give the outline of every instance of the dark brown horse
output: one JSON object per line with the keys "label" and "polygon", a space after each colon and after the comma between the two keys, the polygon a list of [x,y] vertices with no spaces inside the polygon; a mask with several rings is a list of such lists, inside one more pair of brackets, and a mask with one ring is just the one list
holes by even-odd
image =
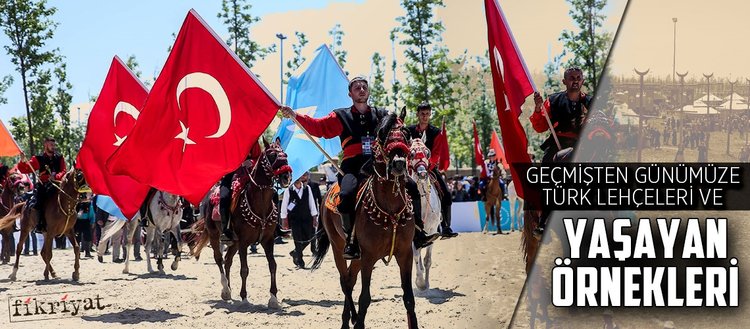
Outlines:
{"label": "dark brown horse", "polygon": [[[12,172],[8,176],[2,183],[2,191],[0,194],[0,217],[7,215],[14,205],[17,197],[26,192],[29,188],[30,181],[29,181],[27,175],[16,172]],[[0,259],[3,265],[9,263],[12,252],[14,240],[13,232],[14,234],[15,225],[12,225],[4,229],[0,230],[0,236],[2,236],[2,247],[0,251]]]}
{"label": "dark brown horse", "polygon": [[[324,231],[319,232],[318,251],[312,269],[319,268],[329,248],[333,248],[333,256],[340,275],[340,283],[345,296],[344,308],[342,316],[342,328],[349,328],[348,321],[352,321],[356,328],[364,328],[367,310],[371,301],[370,288],[372,274],[375,263],[382,258],[386,264],[394,257],[398,263],[404,302],[407,312],[408,328],[418,328],[411,280],[413,255],[412,244],[415,228],[412,211],[412,204],[405,187],[407,179],[407,156],[409,151],[403,127],[394,114],[390,114],[380,124],[377,131],[377,138],[373,151],[375,155],[374,174],[364,182],[358,195],[353,233],[358,241],[361,249],[361,259],[352,261],[349,265],[343,258],[343,249],[345,245],[345,238],[340,215],[324,206],[321,215]],[[362,274],[362,289],[359,300],[359,314],[353,301],[352,292],[360,270]]]}
{"label": "dark brown horse", "polygon": [[242,281],[240,296],[243,302],[247,303],[246,283],[249,272],[247,261],[247,250],[250,245],[257,242],[262,245],[268,262],[271,279],[270,297],[268,307],[277,309],[281,306],[276,296],[277,292],[276,279],[276,262],[273,255],[275,232],[278,214],[273,198],[275,191],[274,185],[284,188],[288,187],[291,181],[291,170],[287,162],[287,157],[277,142],[269,145],[264,139],[265,151],[254,164],[250,173],[250,181],[238,196],[237,202],[233,202],[233,208],[231,212],[231,227],[238,238],[236,242],[227,248],[225,258],[222,259],[220,240],[221,223],[218,217],[218,212],[213,209],[219,205],[212,205],[210,201],[211,191],[201,203],[201,219],[193,225],[194,231],[199,231],[198,241],[193,248],[193,255],[198,259],[202,249],[210,242],[214,255],[214,259],[220,271],[222,287],[221,297],[225,300],[231,300],[231,291],[229,275],[234,255],[239,251],[241,266],[240,272]]}
{"label": "dark brown horse", "polygon": [[[82,172],[76,168],[68,171],[60,182],[51,182],[56,185],[51,189],[44,207],[47,229],[44,235],[44,244],[40,254],[46,265],[44,272],[45,280],[48,280],[50,275],[54,278],[58,278],[51,265],[52,251],[52,240],[56,237],[64,234],[70,241],[73,247],[75,257],[74,270],[72,277],[73,282],[79,280],[79,245],[76,239],[73,229],[77,219],[76,207],[78,199],[79,189],[85,185],[85,179]],[[14,224],[16,219],[20,217],[21,233],[16,249],[16,258],[13,270],[8,279],[15,281],[17,277],[17,273],[23,244],[36,225],[38,219],[37,210],[25,203],[21,203],[14,206],[6,216],[0,220],[0,231]]]}

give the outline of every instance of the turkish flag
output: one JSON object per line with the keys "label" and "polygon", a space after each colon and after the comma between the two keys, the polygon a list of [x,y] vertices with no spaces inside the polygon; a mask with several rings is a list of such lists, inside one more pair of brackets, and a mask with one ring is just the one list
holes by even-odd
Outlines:
{"label": "turkish flag", "polygon": [[486,165],[484,160],[481,146],[476,125],[476,122],[472,119],[474,138],[474,146],[475,158],[477,165],[481,166],[481,170],[480,177],[483,178],[487,177],[487,170]]}
{"label": "turkish flag", "polygon": [[18,145],[10,133],[7,129],[2,121],[0,121],[0,156],[15,156],[21,153],[21,151]]}
{"label": "turkish flag", "polygon": [[[488,43],[497,112],[507,158],[511,165],[515,163],[531,163],[530,158],[527,152],[527,137],[519,119],[521,112],[521,107],[525,100],[535,89],[533,83],[504,16],[496,0],[485,0],[485,8],[488,31]],[[511,166],[512,175],[519,197],[523,198],[521,175]]]}
{"label": "turkish flag", "polygon": [[96,102],[90,113],[85,137],[76,161],[77,167],[83,170],[87,182],[94,193],[110,196],[127,218],[133,218],[150,189],[149,185],[142,184],[127,176],[111,174],[106,168],[106,161],[127,138],[140,114],[139,109],[143,106],[148,94],[147,89],[116,55],[112,61],[110,68]]}
{"label": "turkish flag", "polygon": [[178,34],[171,52],[145,103],[138,121],[127,139],[108,161],[107,166],[113,173],[128,175],[140,182],[164,191],[183,196],[192,204],[198,204],[213,184],[226,174],[237,169],[273,118],[280,106],[278,102],[195,11],[190,10]]}
{"label": "turkish flag", "polygon": [[509,165],[506,159],[504,150],[503,149],[500,143],[499,138],[496,132],[493,130],[491,138],[490,147],[491,149],[495,150],[495,152],[497,156],[500,160],[502,164],[504,169],[509,169]]}
{"label": "turkish flag", "polygon": [[431,164],[435,166],[442,172],[446,171],[450,164],[450,155],[446,129],[445,124],[445,120],[443,120],[442,125],[441,131],[436,137],[434,141],[432,153],[430,160]]}

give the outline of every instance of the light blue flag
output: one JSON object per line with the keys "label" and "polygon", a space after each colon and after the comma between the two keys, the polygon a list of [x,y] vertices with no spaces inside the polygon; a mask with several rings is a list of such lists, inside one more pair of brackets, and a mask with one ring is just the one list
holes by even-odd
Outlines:
{"label": "light blue flag", "polygon": [[[334,109],[352,106],[352,102],[348,95],[348,79],[338,64],[335,58],[326,45],[321,45],[316,51],[312,60],[303,63],[289,80],[287,94],[286,105],[298,112],[316,118],[328,116]],[[326,161],[325,157],[300,129],[290,119],[283,119],[275,137],[279,137],[283,148],[288,155],[288,162],[293,171],[293,180],[299,178],[305,171]],[[315,138],[327,153],[334,158],[341,150],[340,139],[336,137],[331,139]]]}
{"label": "light blue flag", "polygon": [[96,206],[100,209],[115,217],[119,220],[128,220],[122,213],[119,208],[112,199],[111,197],[104,195],[97,195]]}

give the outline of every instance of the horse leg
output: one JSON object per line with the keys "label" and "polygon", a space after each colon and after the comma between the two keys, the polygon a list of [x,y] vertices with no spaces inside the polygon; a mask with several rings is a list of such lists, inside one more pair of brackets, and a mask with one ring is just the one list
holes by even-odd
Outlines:
{"label": "horse leg", "polygon": [[[396,260],[399,266],[400,271],[401,285],[403,292],[403,300],[407,313],[408,329],[414,329],[418,328],[417,318],[415,311],[415,300],[413,290],[411,284],[411,279],[412,269],[411,265],[412,259],[412,254],[407,252],[403,252],[396,255]],[[364,272],[363,270],[363,287],[364,285]]]}
{"label": "horse leg", "polygon": [[231,247],[227,247],[226,249],[226,253],[224,259],[224,270],[226,277],[227,282],[227,286],[231,288],[230,270],[233,263],[233,259],[238,250],[238,243],[234,243]]}
{"label": "horse leg", "polygon": [[270,294],[270,298],[268,302],[268,307],[272,309],[281,309],[282,307],[281,303],[277,300],[277,286],[276,275],[277,265],[275,259],[273,255],[274,243],[274,239],[272,235],[270,237],[261,242],[268,264],[271,279]]}
{"label": "horse leg", "polygon": [[[361,293],[359,297],[359,313],[354,328],[357,329],[364,329],[365,325],[364,324],[368,308],[371,302],[371,298],[370,287],[374,265],[377,260],[369,257],[362,257],[361,264],[362,267],[361,272],[362,277],[361,288]],[[403,266],[409,267],[409,272],[411,272],[411,259]],[[408,280],[409,280],[408,284],[411,288],[411,278],[409,274]],[[413,254],[409,253],[409,258],[411,258]]]}
{"label": "horse leg", "polygon": [[29,235],[30,228],[22,224],[19,239],[16,246],[15,255],[15,261],[14,266],[12,272],[9,276],[9,280],[14,281],[17,279],[17,272],[19,268],[20,256],[22,252],[24,244]]}
{"label": "horse leg", "polygon": [[74,267],[74,271],[72,275],[72,280],[76,282],[79,280],[79,270],[80,264],[79,266],[80,254],[80,247],[74,232],[71,228],[66,234],[67,238],[72,244],[75,256]]}
{"label": "horse leg", "polygon": [[44,243],[40,254],[44,261],[46,266],[45,267],[44,274],[45,280],[49,280],[50,274],[53,278],[57,278],[52,268],[51,263],[52,245],[53,237],[48,233],[44,235]]}
{"label": "horse leg", "polygon": [[424,284],[425,282],[424,289],[426,290],[430,289],[430,285],[429,281],[431,262],[431,252],[433,245],[431,245],[427,247],[426,248],[424,260],[425,274]]}
{"label": "horse leg", "polygon": [[156,246],[157,254],[156,256],[157,260],[157,271],[161,274],[165,274],[163,262],[164,254],[165,235],[159,231],[155,231],[155,234],[154,238],[156,242]]}
{"label": "horse leg", "polygon": [[415,284],[418,291],[422,291],[426,289],[425,287],[424,270],[424,266],[423,261],[421,255],[421,251],[416,249],[412,243],[412,251],[414,258],[415,265],[417,272],[415,280]]}
{"label": "horse leg", "polygon": [[231,289],[229,286],[227,273],[224,271],[222,254],[218,236],[218,229],[214,235],[214,231],[209,229],[209,225],[213,225],[214,224],[208,221],[212,220],[208,217],[204,225],[204,230],[203,234],[209,234],[209,242],[213,251],[214,260],[218,267],[221,275],[220,281],[222,286],[221,296],[222,300],[231,300]]}
{"label": "horse leg", "polygon": [[172,252],[175,258],[171,266],[172,271],[176,271],[178,269],[179,263],[181,259],[181,239],[179,238],[180,232],[179,224],[172,229],[172,234],[174,235],[173,239]]}
{"label": "horse leg", "polygon": [[249,273],[249,270],[247,262],[247,255],[249,244],[245,241],[238,241],[240,244],[239,248],[240,266],[241,266],[240,271],[241,281],[242,281],[241,285],[240,296],[243,304],[249,304],[247,297],[247,277]]}
{"label": "horse leg", "polygon": [[126,224],[126,235],[125,239],[126,253],[125,264],[124,268],[122,272],[124,274],[129,274],[129,263],[131,258],[131,254],[134,252],[133,243],[134,236],[139,224],[137,220],[132,220]]}
{"label": "horse leg", "polygon": [[485,210],[485,223],[482,233],[485,234],[488,232],[489,225],[491,218],[490,219],[491,213],[490,215],[491,209],[491,207],[488,207],[488,205],[486,201],[485,202],[484,206]]}
{"label": "horse leg", "polygon": [[496,203],[495,210],[495,214],[497,230],[496,234],[503,234],[501,227],[502,223],[501,209],[502,203],[501,199],[498,196],[498,202]]}
{"label": "horse leg", "polygon": [[152,245],[154,241],[154,236],[156,232],[155,224],[150,224],[146,229],[146,240],[144,250],[146,257],[147,271],[152,274],[154,271],[151,263]]}

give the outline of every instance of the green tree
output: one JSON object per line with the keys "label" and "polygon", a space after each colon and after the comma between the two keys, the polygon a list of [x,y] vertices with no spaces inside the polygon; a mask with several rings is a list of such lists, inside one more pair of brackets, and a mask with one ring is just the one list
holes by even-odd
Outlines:
{"label": "green tree", "polygon": [[573,56],[566,62],[569,67],[575,66],[584,69],[585,85],[588,91],[595,92],[601,76],[612,41],[612,33],[602,32],[602,28],[605,17],[601,13],[606,4],[606,0],[567,0],[571,6],[569,14],[578,27],[579,31],[563,30],[560,39],[564,44],[565,50]]}
{"label": "green tree", "polygon": [[[32,96],[30,92],[32,82],[31,78],[41,66],[54,60],[56,50],[45,49],[45,43],[53,38],[54,31],[57,25],[51,18],[57,10],[53,7],[48,7],[45,0],[12,0],[0,2],[0,27],[8,37],[10,42],[5,48],[21,77],[21,85],[23,89],[26,112],[26,122],[29,150],[33,153],[35,149],[32,131],[34,127],[32,121],[31,108]],[[24,134],[16,134],[17,137]]]}
{"label": "green tree", "polygon": [[544,75],[546,78],[544,84],[544,90],[546,95],[562,90],[564,88],[561,81],[562,80],[561,67],[561,58],[565,55],[563,54],[556,56],[544,66]]}
{"label": "green tree", "polygon": [[69,93],[73,86],[67,79],[67,68],[65,63],[62,63],[54,69],[55,86],[54,94],[52,97],[52,106],[59,119],[57,123],[56,136],[60,151],[63,155],[67,157],[67,162],[72,163],[76,157],[77,151],[81,145],[84,136],[83,127],[71,125],[70,108],[72,101],[72,95]]}
{"label": "green tree", "polygon": [[396,29],[406,38],[399,42],[407,47],[405,53],[407,60],[405,67],[407,74],[407,82],[403,90],[407,108],[414,108],[423,101],[429,101],[439,117],[448,114],[447,111],[451,110],[454,103],[452,84],[454,79],[452,69],[452,62],[448,57],[446,48],[441,44],[444,27],[441,22],[434,19],[433,9],[443,5],[443,0],[402,0],[402,6],[406,11],[405,15],[396,19],[402,25]]}
{"label": "green tree", "polygon": [[[392,76],[391,87],[392,103],[394,108],[399,108],[399,103],[398,99],[402,88],[400,82],[397,78],[397,72],[398,64],[396,59],[395,50],[395,45],[397,38],[396,34],[398,29],[395,29],[390,32],[389,39],[391,40],[392,52],[392,59],[391,66]],[[386,104],[391,105],[390,101]]]}
{"label": "green tree", "polygon": [[[343,47],[342,45],[344,33],[342,29],[340,24],[336,24],[328,33],[332,38],[332,42],[329,47],[333,54],[336,58],[338,63],[342,69],[345,67],[346,61],[346,57],[348,53]],[[348,71],[344,73],[348,75]]]}
{"label": "green tree", "polygon": [[286,78],[289,79],[297,68],[304,62],[306,58],[302,54],[303,49],[307,45],[309,41],[307,39],[305,34],[301,32],[295,31],[295,36],[297,37],[298,43],[292,45],[294,55],[291,60],[287,61],[286,65],[288,69],[285,73]]}
{"label": "green tree", "polygon": [[387,91],[384,84],[385,64],[385,58],[381,56],[379,52],[375,52],[372,57],[372,66],[374,70],[370,83],[370,102],[375,105],[388,107],[390,104],[387,96]]}
{"label": "green tree", "polygon": [[13,81],[13,77],[9,75],[4,77],[0,80],[0,104],[6,104],[7,102],[7,98],[3,97],[6,90],[10,87]]}
{"label": "green tree", "polygon": [[252,5],[248,4],[246,0],[223,0],[221,12],[216,16],[220,19],[223,19],[223,23],[227,26],[229,33],[229,37],[226,42],[235,49],[235,52],[242,61],[250,68],[252,68],[256,60],[263,59],[271,50],[250,39],[250,29],[253,24],[260,21],[260,17],[251,16],[250,11]]}

